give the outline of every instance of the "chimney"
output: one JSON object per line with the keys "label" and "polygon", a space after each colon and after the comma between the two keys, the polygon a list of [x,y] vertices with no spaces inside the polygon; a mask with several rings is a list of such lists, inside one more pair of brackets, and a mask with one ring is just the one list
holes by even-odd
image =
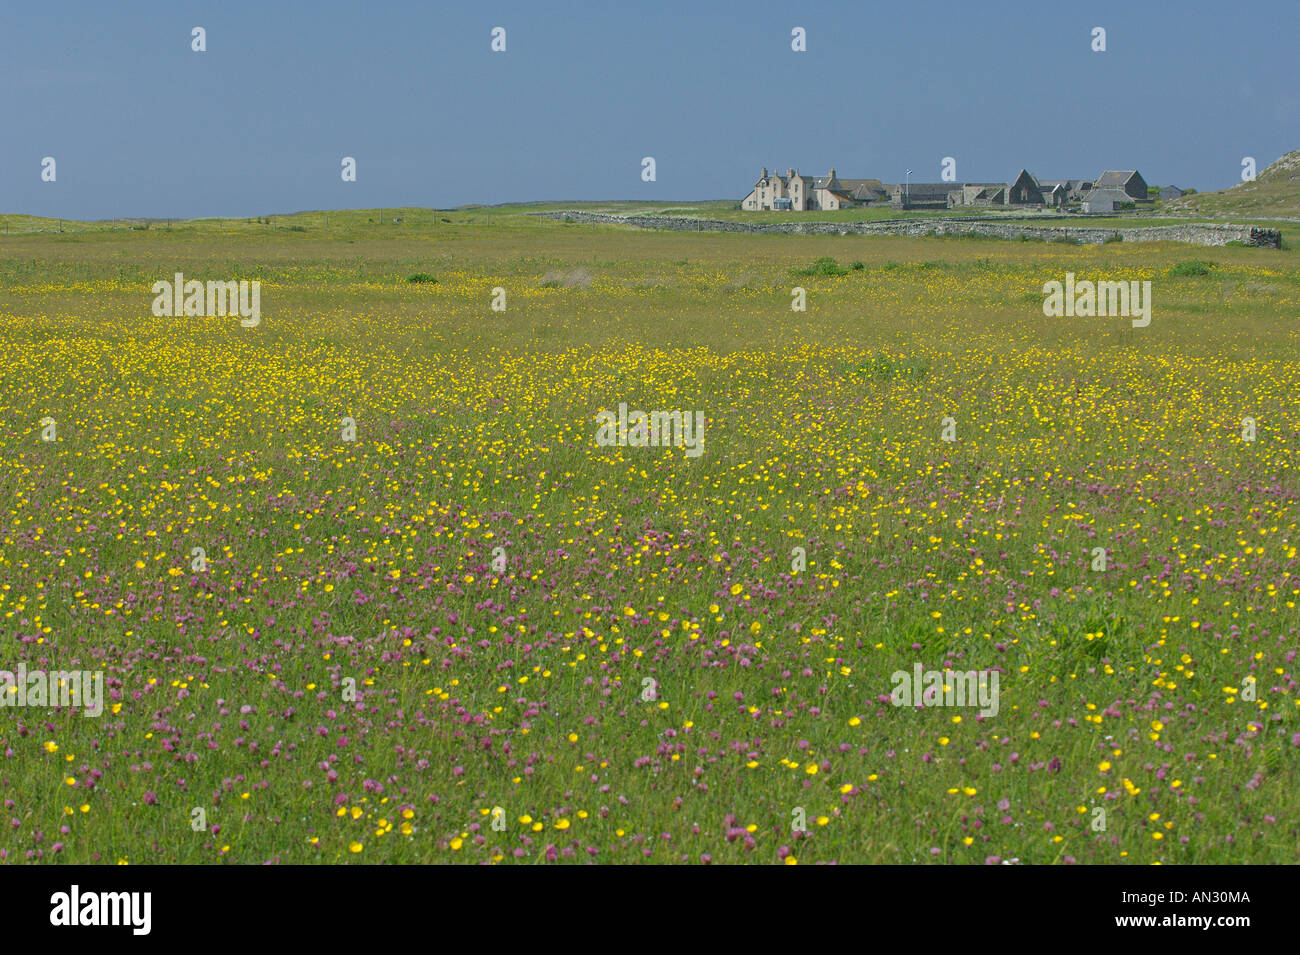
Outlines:
{"label": "chimney", "polygon": [[833,166],[830,170],[830,174],[829,178],[833,181],[836,177],[836,171]]}
{"label": "chimney", "polygon": [[768,176],[768,171],[766,166],[762,168],[760,179],[766,179]]}

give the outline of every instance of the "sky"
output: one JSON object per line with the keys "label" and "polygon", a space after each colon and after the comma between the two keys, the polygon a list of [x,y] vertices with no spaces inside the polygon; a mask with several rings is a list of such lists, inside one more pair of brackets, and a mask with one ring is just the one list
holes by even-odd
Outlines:
{"label": "sky", "polygon": [[[1221,190],[1240,180],[1243,157],[1255,157],[1259,170],[1300,143],[1300,1],[1112,0],[922,0],[918,2],[545,2],[281,2],[277,0],[11,2],[0,5],[0,212],[70,218],[252,216],[310,210],[555,200],[741,200],[763,167],[885,181],[939,181],[943,158],[955,158],[957,181],[1006,183],[1023,167],[1043,179],[1092,178],[1105,169],[1139,169],[1148,183]],[[356,182],[342,181],[342,158],[356,159]],[[1093,27],[1106,29],[1106,52],[1093,52]],[[206,30],[206,52],[191,50],[194,27]],[[505,53],[491,50],[494,27],[505,28]],[[791,49],[795,27],[806,30],[806,52]],[[655,182],[642,180],[643,157],[655,159]],[[41,180],[44,158],[55,159],[53,183]]]}

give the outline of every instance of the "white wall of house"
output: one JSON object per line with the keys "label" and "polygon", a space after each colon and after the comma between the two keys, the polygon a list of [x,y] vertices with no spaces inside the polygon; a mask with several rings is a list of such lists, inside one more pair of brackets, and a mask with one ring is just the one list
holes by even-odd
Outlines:
{"label": "white wall of house", "polygon": [[841,199],[826,189],[823,188],[816,190],[816,196],[817,208],[828,210],[836,210],[845,206]]}

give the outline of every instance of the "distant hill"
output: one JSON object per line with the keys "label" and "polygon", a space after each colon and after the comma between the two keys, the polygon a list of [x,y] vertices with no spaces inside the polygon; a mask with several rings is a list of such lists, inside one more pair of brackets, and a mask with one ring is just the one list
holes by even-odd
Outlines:
{"label": "distant hill", "polygon": [[1293,217],[1300,216],[1300,149],[1284,155],[1258,174],[1254,181],[1240,183],[1224,191],[1193,194],[1165,204],[1164,210],[1209,215],[1233,215],[1263,218],[1274,216]]}

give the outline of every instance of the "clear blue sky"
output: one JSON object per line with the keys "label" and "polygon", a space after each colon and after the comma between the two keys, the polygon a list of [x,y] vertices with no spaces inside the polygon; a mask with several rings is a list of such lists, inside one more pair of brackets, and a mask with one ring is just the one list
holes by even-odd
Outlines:
{"label": "clear blue sky", "polygon": [[[86,219],[122,216],[242,216],[319,209],[558,199],[741,199],[763,165],[894,181],[938,181],[941,158],[955,156],[959,181],[1008,181],[1023,165],[1042,178],[1092,177],[1105,168],[1139,168],[1149,182],[1218,190],[1239,180],[1242,156],[1254,156],[1260,168],[1300,144],[1300,4],[1297,0],[1061,3],[1056,0],[924,0],[920,3],[830,2],[459,2],[186,2],[20,2],[0,5],[0,211]],[[507,53],[490,52],[490,30],[507,29]],[[641,182],[641,157],[656,157],[657,182]],[[791,52],[791,28],[807,29],[807,53]],[[207,29],[207,53],[190,51],[193,26]],[[339,178],[344,155],[358,160],[358,182]],[[1107,53],[1089,49],[1094,26],[1107,28]],[[56,158],[57,182],[41,182],[41,159]]]}

